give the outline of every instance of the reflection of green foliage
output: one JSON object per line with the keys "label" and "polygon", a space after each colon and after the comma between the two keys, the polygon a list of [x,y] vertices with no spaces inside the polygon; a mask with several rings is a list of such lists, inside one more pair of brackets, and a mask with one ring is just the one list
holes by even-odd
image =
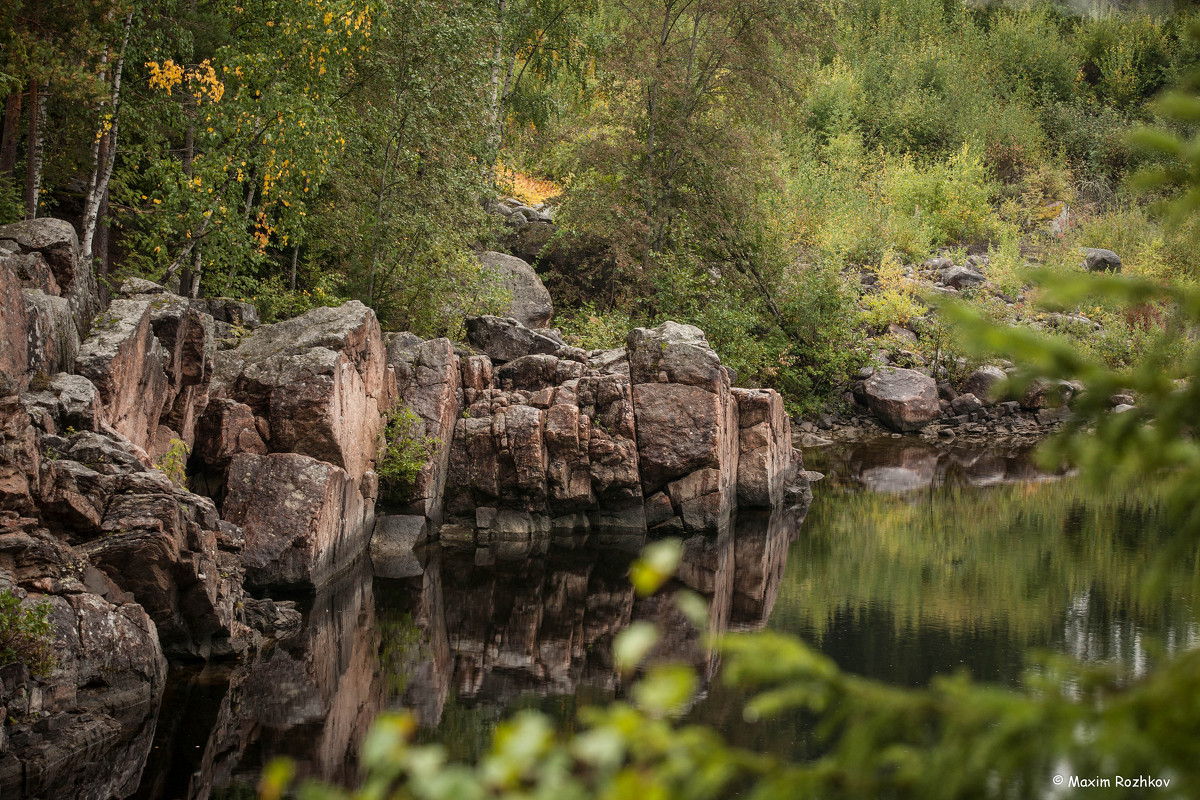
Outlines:
{"label": "reflection of green foliage", "polygon": [[423,660],[427,660],[432,657],[421,645],[419,630],[413,621],[411,614],[380,614],[377,620],[377,627],[380,637],[379,662],[379,671],[386,683],[388,697],[401,697],[406,690],[413,666]]}
{"label": "reflection of green foliage", "polygon": [[898,630],[931,624],[961,633],[1002,624],[1013,639],[1036,643],[1063,624],[1063,617],[1074,599],[1092,592],[1101,593],[1142,624],[1161,627],[1164,607],[1187,615],[1175,630],[1195,621],[1175,598],[1199,595],[1200,572],[1192,561],[1170,563],[1169,580],[1148,592],[1145,578],[1157,564],[1158,546],[1169,537],[1159,499],[1149,486],[1126,491],[1091,491],[1075,478],[1041,484],[996,486],[986,490],[949,488],[929,494],[890,495],[865,492],[842,494],[819,493],[791,554],[793,579],[782,584],[772,626],[792,630],[797,621],[820,636],[839,611],[859,615],[874,606],[886,608]]}

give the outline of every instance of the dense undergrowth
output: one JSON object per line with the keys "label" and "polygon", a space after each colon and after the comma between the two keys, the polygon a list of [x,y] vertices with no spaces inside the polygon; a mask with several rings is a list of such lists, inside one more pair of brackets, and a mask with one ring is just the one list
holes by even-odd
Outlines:
{"label": "dense undergrowth", "polygon": [[[1153,194],[1134,193],[1127,176],[1155,162],[1128,137],[1142,124],[1163,125],[1149,101],[1200,57],[1200,46],[1183,34],[1195,11],[1079,13],[1053,1],[984,4],[945,0],[717,0],[683,5],[667,0],[461,2],[328,0],[242,5],[60,0],[48,16],[43,3],[20,0],[0,37],[0,91],[7,95],[0,163],[0,223],[32,212],[82,218],[85,245],[109,286],[134,273],[177,284],[181,292],[242,297],[256,303],[267,322],[356,296],[370,304],[388,329],[460,336],[465,315],[501,310],[505,298],[471,250],[507,247],[513,234],[485,206],[500,194],[555,204],[557,232],[537,266],[556,298],[559,324],[580,344],[616,344],[629,326],[672,318],[700,325],[743,383],[776,386],[798,412],[816,410],[840,395],[848,374],[880,348],[956,363],[955,336],[930,316],[905,268],[935,255],[988,254],[988,278],[1013,305],[995,306],[995,291],[971,299],[1000,317],[1027,323],[1024,267],[1029,260],[1061,270],[1078,269],[1080,246],[1113,248],[1131,274],[1187,283],[1198,278],[1188,242],[1200,222],[1163,227]],[[1103,306],[1104,342],[1076,335],[1079,345],[1107,351],[1116,365],[1135,357],[1146,328],[1163,323],[1154,308],[1132,318]],[[922,334],[916,348],[880,337],[891,322]],[[879,289],[862,294],[861,272],[877,273]]]}
{"label": "dense undergrowth", "polygon": [[[627,241],[641,219],[624,204],[622,214],[595,213],[597,202],[614,200],[613,181],[637,179],[615,154],[600,172],[593,151],[596,138],[612,139],[609,106],[592,100],[558,130],[532,130],[521,140],[520,160],[564,182],[562,245],[605,241],[604,271],[617,286],[598,292],[593,271],[562,282],[577,289],[574,307],[560,309],[559,324],[581,344],[614,343],[620,328],[670,317],[699,324],[745,381],[778,387],[799,411],[811,411],[831,399],[851,368],[875,349],[904,349],[882,335],[891,322],[923,334],[915,350],[948,363],[960,356],[952,334],[930,314],[905,268],[942,253],[959,263],[969,253],[989,256],[987,276],[1011,305],[982,290],[967,298],[999,319],[1037,321],[1022,269],[1031,262],[1059,270],[1080,270],[1082,246],[1117,250],[1128,274],[1191,283],[1198,277],[1190,243],[1197,222],[1173,228],[1162,225],[1153,196],[1129,187],[1129,174],[1154,165],[1154,155],[1138,149],[1128,136],[1142,125],[1159,123],[1149,100],[1197,60],[1197,45],[1185,36],[1191,13],[1162,18],[1136,13],[1080,18],[1049,4],[972,6],[928,0],[858,0],[838,7],[835,33],[788,66],[789,90],[773,96],[783,110],[734,120],[714,109],[714,121],[738,127],[742,161],[755,164],[751,175],[730,181],[719,158],[693,157],[691,197],[672,210],[668,242],[654,253]],[[1104,303],[1086,311],[1105,331],[1063,331],[1080,346],[1105,353],[1114,366],[1130,364],[1150,327],[1163,321],[1155,309],[1132,317]],[[860,298],[859,271],[875,272],[880,290]],[[711,215],[713,207],[736,207],[736,214]]]}

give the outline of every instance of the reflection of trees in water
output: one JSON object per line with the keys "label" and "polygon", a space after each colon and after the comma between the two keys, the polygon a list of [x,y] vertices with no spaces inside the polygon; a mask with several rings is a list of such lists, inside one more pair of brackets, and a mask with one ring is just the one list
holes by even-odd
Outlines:
{"label": "reflection of trees in water", "polygon": [[[1152,486],[1130,494],[1090,491],[1073,478],[1037,483],[1034,465],[1020,453],[971,453],[918,446],[885,449],[861,448],[849,451],[842,462],[826,465],[832,480],[817,497],[796,546],[772,624],[814,639],[846,669],[899,683],[923,684],[934,674],[962,666],[981,678],[1013,682],[1020,675],[1026,648],[1045,648],[1095,659],[1118,659],[1130,665],[1144,663],[1154,651],[1146,637],[1161,637],[1180,645],[1196,641],[1195,619],[1187,601],[1199,576],[1194,561],[1180,559],[1166,566],[1158,583],[1147,584],[1166,537],[1163,512]],[[909,469],[918,463],[931,480],[920,490],[890,494],[853,489],[882,467]]]}

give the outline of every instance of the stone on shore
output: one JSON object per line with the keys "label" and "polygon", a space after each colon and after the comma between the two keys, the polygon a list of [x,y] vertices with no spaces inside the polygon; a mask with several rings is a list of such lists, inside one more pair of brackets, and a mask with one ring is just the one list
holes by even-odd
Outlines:
{"label": "stone on shore", "polygon": [[893,429],[901,432],[916,431],[938,418],[941,414],[936,384],[932,378],[915,370],[894,368],[880,368],[866,381],[864,389],[868,406],[880,421]]}

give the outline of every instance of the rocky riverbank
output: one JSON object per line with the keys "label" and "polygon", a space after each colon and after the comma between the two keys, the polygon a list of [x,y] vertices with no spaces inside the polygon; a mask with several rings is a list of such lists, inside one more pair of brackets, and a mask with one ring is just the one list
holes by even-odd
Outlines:
{"label": "rocky riverbank", "polygon": [[[671,323],[631,332],[626,348],[592,353],[565,346],[555,331],[536,327],[549,319],[549,296],[517,268],[505,279],[523,286],[514,318],[479,317],[469,324],[469,345],[383,332],[373,312],[357,301],[260,326],[253,307],[229,299],[185,299],[147,281],[129,280],[106,302],[67,222],[45,219],[0,228],[0,592],[20,602],[15,614],[45,617],[53,667],[33,673],[18,659],[0,667],[0,794],[102,797],[129,795],[146,756],[169,662],[245,659],[300,630],[302,619],[292,603],[271,601],[269,593],[319,590],[358,562],[374,536],[380,563],[403,564],[413,545],[427,537],[476,546],[492,557],[520,558],[557,544],[636,547],[649,535],[682,534],[696,547],[725,530],[735,508],[803,505],[808,488],[778,393],[737,388],[698,328]],[[385,418],[401,403],[414,412],[431,451],[406,502],[375,525]],[[80,755],[98,774],[78,774]]]}

